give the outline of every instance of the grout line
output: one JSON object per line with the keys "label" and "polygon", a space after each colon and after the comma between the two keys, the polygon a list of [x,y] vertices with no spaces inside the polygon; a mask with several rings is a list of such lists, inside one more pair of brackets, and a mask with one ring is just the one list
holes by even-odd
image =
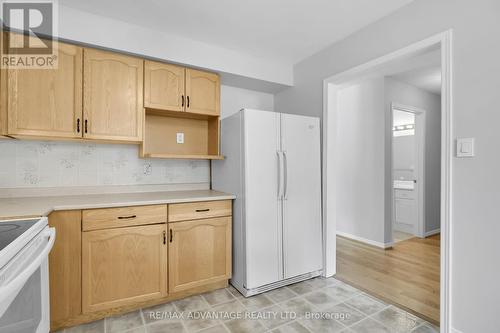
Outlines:
{"label": "grout line", "polygon": [[[277,289],[285,288],[295,295],[282,301],[276,301],[265,293],[260,294],[272,303],[261,307],[251,310],[241,301],[241,297],[237,296],[227,288],[223,288],[231,295],[232,299],[223,301],[223,302],[211,305],[202,294],[201,296],[202,302],[208,306],[207,311],[217,311],[213,308],[219,306],[232,302],[237,302],[247,312],[255,312],[264,311],[276,305],[280,310],[286,310],[285,303],[294,300],[301,300],[310,306],[315,312],[327,311],[328,307],[332,307],[343,304],[350,309],[358,312],[365,317],[349,326],[339,320],[332,319],[344,328],[350,328],[368,319],[370,319],[383,326],[389,329],[387,325],[375,318],[376,315],[392,307],[398,312],[409,315],[423,321],[413,328],[414,329],[430,324],[429,322],[402,309],[394,305],[388,304],[378,298],[365,293],[361,290],[347,285],[353,290],[352,295],[342,300],[330,305],[324,307],[318,306],[306,299],[307,296],[317,292],[326,292],[327,289],[343,285],[336,282],[343,282],[332,277],[336,283],[320,287],[300,295],[287,286],[282,287]],[[360,296],[367,297],[385,306],[380,310],[371,314],[370,315],[345,302]],[[300,317],[287,321],[272,328],[267,328],[260,319],[256,319],[261,326],[268,332],[290,325],[295,322],[305,327],[308,332],[312,332],[310,328],[304,323],[304,318]],[[226,332],[231,332],[226,324],[230,321],[239,319],[225,320],[215,319],[215,324],[196,331],[188,330],[187,322],[183,317],[179,321],[186,332],[199,332],[203,330],[219,326],[223,327]],[[142,308],[138,310],[141,318],[141,327],[147,330],[145,315]],[[176,312],[183,313],[187,311],[180,311],[174,300],[163,304],[171,303]],[[107,322],[109,317],[103,318],[104,333],[107,333]],[[67,329],[63,329],[60,333],[66,333]],[[203,310],[194,310],[196,311],[204,311]]]}

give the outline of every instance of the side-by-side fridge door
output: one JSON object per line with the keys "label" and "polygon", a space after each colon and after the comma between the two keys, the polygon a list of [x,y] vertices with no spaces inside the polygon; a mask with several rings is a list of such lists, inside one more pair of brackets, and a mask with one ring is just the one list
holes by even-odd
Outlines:
{"label": "side-by-side fridge door", "polygon": [[284,160],[284,171],[285,175],[283,209],[283,236],[284,270],[285,279],[322,269],[323,264],[322,255],[321,195],[321,168],[320,145],[320,118],[281,114],[281,137]]}
{"label": "side-by-side fridge door", "polygon": [[281,219],[281,202],[278,197],[280,176],[279,171],[280,158],[278,152],[280,146],[279,137],[279,113],[253,110],[244,110],[243,116],[244,164],[245,225],[246,267],[246,279],[245,288],[252,289],[278,281],[283,278]]}

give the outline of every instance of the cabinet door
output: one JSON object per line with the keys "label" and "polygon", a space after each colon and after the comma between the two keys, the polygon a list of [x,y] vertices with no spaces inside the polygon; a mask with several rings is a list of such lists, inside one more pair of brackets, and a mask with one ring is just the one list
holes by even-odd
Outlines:
{"label": "cabinet door", "polygon": [[223,217],[208,219],[173,223],[169,223],[170,240],[169,241],[169,292],[172,293],[215,282],[231,278],[231,217]]}
{"label": "cabinet door", "polygon": [[8,134],[15,136],[20,135],[60,138],[80,138],[83,134],[78,129],[77,123],[81,122],[82,114],[82,48],[58,42],[53,44],[58,50],[58,69],[7,69],[7,92]]}
{"label": "cabinet door", "polygon": [[172,111],[184,111],[185,105],[185,98],[184,93],[185,83],[185,68],[173,65],[149,61],[145,61],[144,86],[144,107]]}
{"label": "cabinet door", "polygon": [[188,112],[211,115],[220,115],[220,84],[219,77],[217,74],[200,71],[192,69],[186,69],[186,111]]}
{"label": "cabinet door", "polygon": [[56,228],[56,239],[53,247],[49,255],[50,310],[51,328],[59,327],[69,319],[77,316],[81,314],[82,307],[81,298],[81,248],[81,211],[76,210],[74,211],[60,211],[54,212],[49,215],[49,225]]}
{"label": "cabinet door", "polygon": [[131,142],[137,142],[142,140],[143,98],[143,60],[136,58],[113,53],[90,49],[84,49],[84,56],[84,137],[93,139],[112,140]]}
{"label": "cabinet door", "polygon": [[413,199],[399,198],[401,197],[394,197],[394,229],[398,231],[414,234],[418,233],[417,232],[418,220],[418,212],[416,203],[417,201]]}
{"label": "cabinet door", "polygon": [[102,310],[162,297],[167,294],[167,278],[166,274],[167,254],[167,248],[165,236],[166,224],[141,226],[83,232],[82,241],[82,301],[84,313]]}

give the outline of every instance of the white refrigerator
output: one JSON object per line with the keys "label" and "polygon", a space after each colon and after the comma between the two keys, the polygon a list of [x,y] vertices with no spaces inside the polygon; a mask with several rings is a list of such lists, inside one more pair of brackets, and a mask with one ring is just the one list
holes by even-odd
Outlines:
{"label": "white refrigerator", "polygon": [[320,145],[320,122],[318,118],[249,109],[244,109],[221,121],[221,148],[226,160],[212,162],[212,187],[216,190],[224,191],[236,194],[233,209],[233,272],[231,284],[246,296],[249,296],[320,275],[323,267],[321,210],[321,168]]}

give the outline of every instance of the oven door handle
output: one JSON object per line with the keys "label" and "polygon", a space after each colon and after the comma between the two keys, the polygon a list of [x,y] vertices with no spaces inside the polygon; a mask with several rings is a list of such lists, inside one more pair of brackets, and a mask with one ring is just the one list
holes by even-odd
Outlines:
{"label": "oven door handle", "polygon": [[16,291],[21,289],[22,287],[31,276],[42,264],[42,263],[47,257],[53,246],[55,241],[55,237],[56,233],[55,228],[49,228],[43,231],[48,238],[48,241],[46,245],[37,257],[21,272],[14,279],[4,286],[0,287],[0,299],[2,299],[8,295]]}

